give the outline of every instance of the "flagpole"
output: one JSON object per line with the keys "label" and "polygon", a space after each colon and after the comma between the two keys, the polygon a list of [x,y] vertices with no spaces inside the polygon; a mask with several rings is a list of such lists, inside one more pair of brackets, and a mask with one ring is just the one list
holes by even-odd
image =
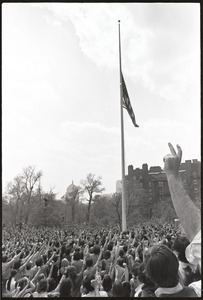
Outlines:
{"label": "flagpole", "polygon": [[121,51],[120,32],[120,20],[118,21],[119,33],[119,57],[120,75],[120,102],[121,120],[121,152],[122,170],[122,231],[125,231],[126,229],[126,192],[125,173],[125,158],[124,139],[124,132],[123,113],[123,97],[122,80],[121,61]]}

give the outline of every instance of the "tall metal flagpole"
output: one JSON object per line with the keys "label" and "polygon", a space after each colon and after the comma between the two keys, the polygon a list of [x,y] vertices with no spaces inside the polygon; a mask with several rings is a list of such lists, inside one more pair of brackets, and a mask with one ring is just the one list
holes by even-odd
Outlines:
{"label": "tall metal flagpole", "polygon": [[122,231],[125,231],[126,229],[126,192],[125,173],[125,158],[124,139],[124,133],[123,114],[123,95],[122,80],[121,61],[121,51],[120,32],[120,20],[118,21],[119,33],[119,57],[120,75],[120,101],[121,119],[121,151],[122,169]]}

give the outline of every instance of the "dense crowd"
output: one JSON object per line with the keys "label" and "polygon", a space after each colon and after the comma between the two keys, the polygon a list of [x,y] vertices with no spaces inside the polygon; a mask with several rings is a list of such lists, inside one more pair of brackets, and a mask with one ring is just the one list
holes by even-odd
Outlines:
{"label": "dense crowd", "polygon": [[[159,297],[201,297],[201,270],[200,265],[201,257],[200,253],[201,237],[201,231],[199,225],[199,213],[181,189],[181,184],[176,176],[174,181],[171,173],[167,171],[169,186],[175,210],[180,220],[184,232],[174,223],[166,224],[145,223],[137,225],[122,232],[116,227],[100,227],[95,228],[84,224],[67,229],[49,228],[38,228],[26,226],[14,227],[5,226],[2,231],[2,297],[16,298],[29,297],[41,298],[46,297]],[[176,158],[174,151],[168,160]],[[166,165],[165,171],[174,169]],[[185,202],[185,207],[180,203],[182,198]],[[193,218],[187,217],[189,211]]]}

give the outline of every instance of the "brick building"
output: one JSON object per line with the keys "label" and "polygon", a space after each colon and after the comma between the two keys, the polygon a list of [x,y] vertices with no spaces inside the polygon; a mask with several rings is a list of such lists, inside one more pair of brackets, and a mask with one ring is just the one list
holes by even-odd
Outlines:
{"label": "brick building", "polygon": [[[144,188],[147,191],[149,199],[152,203],[156,203],[157,201],[161,201],[165,199],[170,197],[170,194],[167,179],[165,173],[160,166],[155,166],[148,168],[148,164],[143,164],[142,169],[138,168],[134,169],[132,165],[128,165],[128,173],[125,177],[127,181],[131,180],[135,180],[139,182],[140,187]],[[179,172],[183,182],[185,189],[193,201],[197,202],[201,202],[201,162],[196,159],[191,160],[187,160],[181,164]],[[122,181],[116,181],[116,192],[122,192]]]}

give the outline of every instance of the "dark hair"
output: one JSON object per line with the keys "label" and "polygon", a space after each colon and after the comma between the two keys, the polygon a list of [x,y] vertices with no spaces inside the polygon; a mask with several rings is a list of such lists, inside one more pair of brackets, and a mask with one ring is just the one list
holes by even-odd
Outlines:
{"label": "dark hair", "polygon": [[107,250],[112,251],[113,247],[113,242],[112,241],[108,243],[110,244],[107,245]]}
{"label": "dark hair", "polygon": [[5,263],[7,261],[8,257],[6,256],[2,256],[2,263]]}
{"label": "dark hair", "polygon": [[14,262],[13,269],[19,270],[18,269],[20,268],[21,264],[21,260],[16,260],[18,261]]}
{"label": "dark hair", "polygon": [[50,278],[46,280],[48,280],[48,287],[47,292],[50,292],[54,290],[57,286],[56,280],[54,278]]}
{"label": "dark hair", "polygon": [[117,260],[117,264],[122,267],[123,267],[123,263],[125,262],[123,258],[119,257]]}
{"label": "dark hair", "polygon": [[149,278],[160,287],[173,287],[177,285],[179,281],[178,271],[179,265],[178,259],[175,255],[167,246],[163,245],[159,244],[161,245],[156,245],[151,248],[150,254],[151,254],[146,263],[146,273]]}
{"label": "dark hair", "polygon": [[96,244],[93,248],[93,252],[96,256],[97,255],[100,253],[100,247],[97,245]]}
{"label": "dark hair", "polygon": [[124,245],[123,248],[124,254],[127,253],[128,246],[126,245]]}
{"label": "dark hair", "polygon": [[32,266],[30,262],[26,265],[26,270],[30,270]]}
{"label": "dark hair", "polygon": [[72,280],[69,278],[67,278],[63,280],[60,285],[59,289],[60,297],[66,297],[71,296],[72,286],[73,288]]}
{"label": "dark hair", "polygon": [[10,291],[10,286],[12,278],[17,274],[17,270],[15,269],[11,269],[10,277],[9,277],[7,285],[7,290]]}
{"label": "dark hair", "polygon": [[131,286],[129,281],[124,281],[123,283],[122,281],[123,291],[123,297],[130,297],[131,291]]}
{"label": "dark hair", "polygon": [[107,249],[104,253],[104,258],[107,259],[111,257],[111,252],[108,250]]}
{"label": "dark hair", "polygon": [[38,282],[37,291],[38,293],[45,292],[46,292],[48,287],[48,283],[47,279],[42,279]]}
{"label": "dark hair", "polygon": [[77,276],[77,270],[75,266],[68,266],[66,274],[67,274],[67,278],[68,276],[72,281],[74,285],[75,280]]}
{"label": "dark hair", "polygon": [[122,257],[126,254],[125,253],[123,249],[120,249],[119,252],[119,256]]}
{"label": "dark hair", "polygon": [[37,268],[39,266],[40,268],[43,264],[43,260],[44,259],[40,258],[36,260],[36,264]]}
{"label": "dark hair", "polygon": [[27,283],[27,278],[24,277],[20,279],[17,283],[17,285],[21,286],[20,287],[20,290],[21,292],[26,285]]}
{"label": "dark hair", "polygon": [[91,258],[87,258],[86,261],[86,267],[90,267],[93,266],[93,260]]}
{"label": "dark hair", "polygon": [[95,279],[96,278],[92,275],[88,275],[84,277],[86,278],[83,279],[83,283],[82,283],[84,288],[89,292],[94,291],[94,288],[91,284],[91,280]]}
{"label": "dark hair", "polygon": [[115,280],[113,286],[112,293],[113,291],[113,296],[116,297],[122,297],[123,295],[123,286],[121,281],[117,280]]}
{"label": "dark hair", "polygon": [[71,251],[71,248],[69,247],[64,250],[66,251],[64,251],[67,256],[70,255]]}
{"label": "dark hair", "polygon": [[141,261],[137,262],[139,261],[135,262],[134,263],[132,269],[132,273],[136,278],[138,275],[139,271],[139,267],[141,263]]}
{"label": "dark hair", "polygon": [[103,279],[102,284],[104,291],[109,292],[112,288],[112,281],[111,277],[107,274],[105,274]]}
{"label": "dark hair", "polygon": [[172,250],[177,252],[178,254],[178,259],[182,262],[188,263],[188,262],[185,256],[185,250],[186,248],[190,243],[187,237],[183,235],[178,235],[174,241],[172,248]]}
{"label": "dark hair", "polygon": [[80,260],[80,253],[81,252],[77,251],[75,253],[74,251],[73,259],[77,261]]}

